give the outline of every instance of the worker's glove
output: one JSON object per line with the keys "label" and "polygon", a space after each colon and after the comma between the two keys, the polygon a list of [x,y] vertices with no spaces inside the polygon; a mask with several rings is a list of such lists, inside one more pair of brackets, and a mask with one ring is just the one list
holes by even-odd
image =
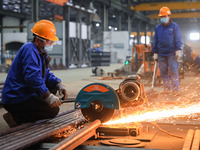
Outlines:
{"label": "worker's glove", "polygon": [[158,54],[156,53],[155,52],[153,57],[156,62],[158,59]]}
{"label": "worker's glove", "polygon": [[182,59],[182,50],[177,50],[176,53],[176,60],[179,62],[183,62]]}
{"label": "worker's glove", "polygon": [[62,103],[59,99],[58,97],[51,93],[46,99],[43,100],[51,107],[58,107],[62,105]]}
{"label": "worker's glove", "polygon": [[67,100],[68,96],[67,90],[65,86],[61,83],[59,83],[58,82],[57,87],[59,91],[59,95],[63,95],[62,94],[64,95],[62,99],[65,100]]}

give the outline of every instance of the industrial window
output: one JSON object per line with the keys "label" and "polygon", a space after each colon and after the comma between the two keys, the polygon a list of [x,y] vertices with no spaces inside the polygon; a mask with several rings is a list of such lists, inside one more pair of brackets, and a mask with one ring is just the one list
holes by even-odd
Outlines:
{"label": "industrial window", "polygon": [[192,32],[194,33],[190,33],[190,40],[199,40],[200,38],[199,32]]}
{"label": "industrial window", "polygon": [[[141,43],[144,44],[145,44],[145,36],[141,36]],[[146,44],[150,44],[150,37],[146,36]]]}

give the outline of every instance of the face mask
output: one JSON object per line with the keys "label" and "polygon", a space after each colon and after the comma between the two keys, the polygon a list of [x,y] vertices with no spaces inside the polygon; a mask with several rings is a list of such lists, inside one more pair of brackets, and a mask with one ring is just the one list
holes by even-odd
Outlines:
{"label": "face mask", "polygon": [[53,49],[53,45],[49,46],[44,46],[44,50],[48,51],[52,51]]}
{"label": "face mask", "polygon": [[166,22],[167,24],[169,20],[168,17],[163,17],[165,18],[160,18],[160,22],[165,24]]}

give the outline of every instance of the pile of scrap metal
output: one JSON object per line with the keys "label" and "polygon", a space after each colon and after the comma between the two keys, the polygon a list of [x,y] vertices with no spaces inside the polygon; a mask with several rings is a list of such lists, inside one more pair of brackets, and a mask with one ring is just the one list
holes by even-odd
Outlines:
{"label": "pile of scrap metal", "polygon": [[101,80],[105,80],[120,79],[124,79],[124,77],[120,76],[117,75],[116,72],[108,72],[104,71],[101,67],[94,67],[96,68],[92,68],[92,73],[96,76],[101,76],[97,79]]}
{"label": "pile of scrap metal", "polygon": [[106,75],[106,72],[100,67],[94,67],[96,68],[92,68],[92,73],[96,76],[102,76]]}

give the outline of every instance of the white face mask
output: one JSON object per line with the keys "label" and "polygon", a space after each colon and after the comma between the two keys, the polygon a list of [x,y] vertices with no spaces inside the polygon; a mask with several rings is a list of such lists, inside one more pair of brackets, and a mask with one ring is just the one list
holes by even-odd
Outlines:
{"label": "white face mask", "polygon": [[169,19],[168,17],[162,17],[164,18],[160,18],[160,22],[166,24],[164,23],[168,23]]}
{"label": "white face mask", "polygon": [[44,46],[44,50],[48,51],[52,51],[53,49],[53,45],[49,46]]}

